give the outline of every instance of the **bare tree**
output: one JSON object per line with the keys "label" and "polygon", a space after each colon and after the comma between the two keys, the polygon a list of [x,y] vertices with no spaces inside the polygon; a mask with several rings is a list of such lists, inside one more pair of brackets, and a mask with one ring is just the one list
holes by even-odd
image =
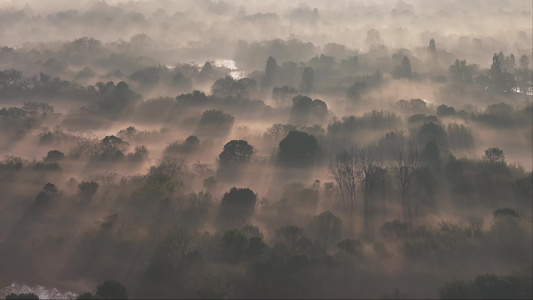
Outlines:
{"label": "bare tree", "polygon": [[360,161],[357,150],[353,145],[347,150],[341,150],[336,153],[335,156],[328,161],[328,170],[331,177],[336,183],[342,198],[343,204],[349,203],[350,207],[350,222],[349,226],[351,231],[353,231],[353,221],[356,203],[357,184],[360,174]]}
{"label": "bare tree", "polygon": [[415,145],[410,144],[408,145],[402,144],[394,150],[394,158],[395,164],[393,171],[394,178],[401,191],[402,206],[403,212],[403,220],[407,223],[410,230],[412,229],[412,218],[413,220],[412,204],[407,194],[417,185],[419,179],[417,173],[420,163],[420,159],[418,151]]}
{"label": "bare tree", "polygon": [[367,147],[359,152],[360,168],[360,185],[363,193],[364,201],[364,236],[367,240],[371,238],[371,233],[372,219],[374,214],[372,204],[374,192],[383,184],[383,178],[385,175],[385,169],[381,167],[382,162],[379,156],[376,157],[371,150],[373,149]]}
{"label": "bare tree", "polygon": [[293,125],[289,124],[273,124],[272,126],[267,129],[266,133],[272,136],[276,142],[277,142],[287,135],[291,130],[295,130],[297,128]]}

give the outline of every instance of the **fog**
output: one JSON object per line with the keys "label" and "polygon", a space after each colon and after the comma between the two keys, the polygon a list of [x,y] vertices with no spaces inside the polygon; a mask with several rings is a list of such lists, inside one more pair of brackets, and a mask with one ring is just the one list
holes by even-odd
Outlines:
{"label": "fog", "polygon": [[76,298],[81,299],[138,298],[523,298],[532,299],[533,119],[533,34],[531,1],[508,0],[434,1],[313,1],[282,3],[278,1],[166,1],[6,1],[0,0],[0,297]]}

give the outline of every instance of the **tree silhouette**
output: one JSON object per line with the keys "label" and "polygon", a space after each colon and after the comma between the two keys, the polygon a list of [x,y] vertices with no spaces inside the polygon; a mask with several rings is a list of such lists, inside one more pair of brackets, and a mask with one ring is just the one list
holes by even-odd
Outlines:
{"label": "tree silhouette", "polygon": [[354,214],[356,206],[357,187],[360,174],[360,159],[359,154],[356,148],[353,146],[348,149],[338,151],[334,156],[328,160],[328,171],[331,177],[336,183],[344,203],[348,202],[350,209],[350,222],[349,226],[351,235],[353,235]]}
{"label": "tree silhouette", "polygon": [[316,160],[319,149],[318,143],[315,137],[305,132],[293,130],[289,132],[285,138],[280,141],[279,145],[278,162],[283,165],[293,167],[307,167],[312,165]]}
{"label": "tree silhouette", "polygon": [[114,280],[107,280],[102,283],[103,284],[98,285],[96,293],[96,295],[104,299],[128,299],[128,293],[126,289],[123,285],[118,282]]}
{"label": "tree silhouette", "polygon": [[225,144],[222,152],[218,155],[219,162],[221,166],[226,166],[238,164],[248,162],[253,154],[254,149],[253,146],[249,145],[247,141],[243,140],[232,140]]}
{"label": "tree silhouette", "polygon": [[267,60],[265,68],[265,74],[262,79],[261,84],[262,88],[265,89],[269,88],[272,84],[277,72],[279,68],[275,59],[271,56],[267,59]]}
{"label": "tree silhouette", "polygon": [[488,160],[490,162],[494,163],[498,162],[503,163],[505,159],[504,151],[496,147],[492,147],[487,149],[484,152],[484,159]]}
{"label": "tree silhouette", "polygon": [[413,75],[409,58],[406,55],[402,60],[400,65],[395,67],[392,73],[393,77],[398,78],[400,78],[411,79]]}
{"label": "tree silhouette", "polygon": [[88,182],[86,181],[82,181],[78,186],[79,192],[83,199],[87,201],[91,199],[98,189],[99,188],[99,184],[93,181]]}
{"label": "tree silhouette", "polygon": [[407,146],[404,144],[394,150],[394,158],[395,164],[393,171],[394,178],[401,192],[402,207],[403,213],[403,221],[407,223],[409,230],[412,230],[413,215],[411,199],[409,197],[409,193],[417,184],[419,180],[417,172],[420,162],[419,154],[417,148],[411,144]]}
{"label": "tree silhouette", "polygon": [[234,187],[223,195],[219,212],[218,220],[221,225],[226,228],[233,228],[237,227],[239,228],[246,224],[248,220],[253,214],[256,202],[257,196],[250,188],[238,188]]}
{"label": "tree silhouette", "polygon": [[306,67],[303,72],[302,75],[302,80],[300,88],[300,93],[309,93],[313,92],[314,86],[314,73],[312,68],[310,67]]}
{"label": "tree silhouette", "polygon": [[428,50],[431,53],[436,53],[437,50],[436,49],[435,40],[432,38],[429,43]]}

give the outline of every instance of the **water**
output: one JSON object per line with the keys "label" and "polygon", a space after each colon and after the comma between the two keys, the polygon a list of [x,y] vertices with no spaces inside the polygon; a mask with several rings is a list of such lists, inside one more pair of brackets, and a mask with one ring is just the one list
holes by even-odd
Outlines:
{"label": "water", "polygon": [[0,289],[0,299],[4,299],[8,295],[12,293],[18,294],[23,293],[33,293],[37,295],[41,299],[74,299],[79,295],[69,291],[60,291],[55,288],[50,288],[42,286],[29,286],[25,284],[15,282],[8,286],[4,287]]}

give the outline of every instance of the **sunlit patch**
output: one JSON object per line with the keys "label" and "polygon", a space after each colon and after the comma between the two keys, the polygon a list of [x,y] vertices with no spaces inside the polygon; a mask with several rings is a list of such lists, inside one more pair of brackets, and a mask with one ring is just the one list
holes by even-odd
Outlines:
{"label": "sunlit patch", "polygon": [[226,59],[217,59],[215,60],[214,61],[214,65],[217,67],[221,67],[226,68],[230,70],[237,70],[236,62],[234,60]]}
{"label": "sunlit patch", "polygon": [[36,295],[41,299],[74,299],[79,295],[75,293],[68,291],[61,291],[56,288],[51,288],[38,285],[34,286],[30,286],[25,284],[15,282],[8,286],[0,289],[0,298],[4,299],[8,295],[12,293],[17,294],[25,294],[32,293]]}

